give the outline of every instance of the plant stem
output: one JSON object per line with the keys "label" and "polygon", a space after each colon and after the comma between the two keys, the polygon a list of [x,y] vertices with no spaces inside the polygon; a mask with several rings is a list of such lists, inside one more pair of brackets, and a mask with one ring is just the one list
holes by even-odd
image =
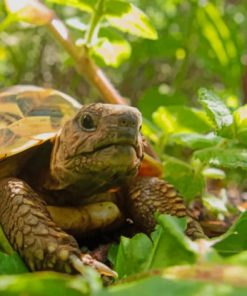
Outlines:
{"label": "plant stem", "polygon": [[106,0],[99,0],[97,4],[91,19],[90,25],[86,35],[86,45],[91,46],[96,38],[98,34],[99,26],[99,22],[103,14],[104,6],[104,1]]}
{"label": "plant stem", "polygon": [[79,74],[85,77],[99,92],[103,97],[105,101],[110,103],[117,104],[127,104],[127,100],[124,99],[110,82],[102,71],[101,71],[90,57],[88,51],[86,47],[82,48],[78,48],[74,43],[71,38],[69,32],[67,28],[61,20],[54,15],[53,19],[47,24],[48,28],[54,36],[55,38],[63,47],[73,59],[75,62],[76,68]]}

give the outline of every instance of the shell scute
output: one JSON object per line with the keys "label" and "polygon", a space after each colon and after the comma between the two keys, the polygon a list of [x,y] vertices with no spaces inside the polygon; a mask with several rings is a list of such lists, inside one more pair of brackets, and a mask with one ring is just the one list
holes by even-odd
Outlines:
{"label": "shell scute", "polygon": [[55,90],[29,86],[16,86],[3,90],[0,94],[0,159],[19,153],[27,149],[41,144],[45,141],[51,139],[57,133],[64,123],[77,112],[81,105],[74,99],[65,94]]}

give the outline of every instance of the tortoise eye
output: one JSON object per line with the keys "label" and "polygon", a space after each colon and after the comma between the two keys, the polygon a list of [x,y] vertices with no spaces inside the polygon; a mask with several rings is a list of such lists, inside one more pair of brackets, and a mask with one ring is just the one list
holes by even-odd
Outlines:
{"label": "tortoise eye", "polygon": [[95,131],[96,129],[96,125],[92,117],[88,114],[87,114],[83,116],[81,120],[81,124],[82,128],[88,131]]}

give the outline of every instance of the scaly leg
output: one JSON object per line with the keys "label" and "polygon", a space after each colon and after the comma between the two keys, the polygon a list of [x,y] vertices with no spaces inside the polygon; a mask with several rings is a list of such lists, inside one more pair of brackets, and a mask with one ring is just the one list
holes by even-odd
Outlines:
{"label": "scaly leg", "polygon": [[128,198],[127,209],[131,217],[136,224],[144,231],[149,232],[153,230],[155,225],[154,213],[156,212],[169,214],[174,216],[181,217],[188,217],[188,227],[186,232],[192,239],[205,237],[201,228],[198,222],[193,219],[187,210],[182,198],[173,186],[163,180],[156,177],[137,177],[130,185],[128,189],[127,198]]}
{"label": "scaly leg", "polygon": [[19,179],[15,178],[8,178],[0,181],[0,222],[5,233],[12,246],[21,256],[31,270],[54,270],[62,272],[72,273],[79,272],[83,273],[84,268],[84,264],[91,265],[97,269],[102,269],[103,273],[105,267],[107,272],[107,267],[100,263],[97,265],[98,262],[94,260],[87,255],[82,257],[76,240],[71,236],[66,233],[53,222],[44,202],[39,197],[26,183]]}

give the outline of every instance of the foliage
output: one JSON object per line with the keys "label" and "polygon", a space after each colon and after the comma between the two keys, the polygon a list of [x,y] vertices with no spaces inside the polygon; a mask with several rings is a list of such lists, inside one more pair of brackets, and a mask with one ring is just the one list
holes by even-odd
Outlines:
{"label": "foliage", "polygon": [[[28,295],[68,295],[93,295],[97,296],[106,295],[134,295],[141,292],[145,295],[153,295],[159,291],[159,295],[172,295],[176,292],[182,295],[196,295],[205,291],[211,291],[211,295],[245,295],[247,287],[246,269],[246,214],[243,214],[229,231],[216,241],[203,241],[193,242],[183,234],[185,224],[183,219],[163,215],[157,217],[158,224],[150,238],[143,234],[138,234],[130,239],[122,237],[119,246],[113,246],[109,256],[120,277],[125,279],[111,287],[103,289],[95,272],[90,272],[87,277],[74,277],[45,272],[41,273],[6,276],[1,276],[0,291],[6,295],[19,295],[28,291]],[[225,253],[228,254],[225,260]]]}
{"label": "foliage", "polygon": [[[156,229],[152,234],[150,238],[143,234],[138,234],[131,239],[123,237],[118,247],[116,258],[114,258],[114,265],[120,278],[139,272],[147,271],[151,269],[165,267],[178,264],[194,263],[196,260],[196,255],[189,242],[184,235],[185,225],[183,219],[178,220],[178,219],[168,216],[159,216],[157,219],[159,224]],[[115,249],[113,253],[116,253]]]}
{"label": "foliage", "polygon": [[[128,30],[123,23],[117,28],[109,27],[108,15],[101,19],[97,32],[99,37],[97,47],[93,48],[94,54],[101,66],[105,64],[105,54],[98,55],[105,47],[104,53],[110,51],[115,53],[114,44],[117,43],[119,56],[106,64],[121,67],[116,70],[106,69],[107,73],[123,94],[135,102],[140,98],[140,104],[148,110],[154,110],[159,105],[174,105],[194,102],[196,90],[202,86],[211,87],[223,94],[226,99],[233,101],[240,95],[240,82],[245,63],[244,48],[245,44],[244,35],[246,24],[246,5],[241,1],[233,4],[228,1],[186,1],[172,0],[166,1],[135,0],[131,1],[109,1],[108,10],[112,13],[119,13],[124,10],[129,13],[137,13],[141,27],[137,23],[131,29],[132,35],[137,27],[141,29],[141,36],[156,37],[154,26],[159,36],[157,40],[140,39],[118,30]],[[70,58],[60,50],[43,27],[34,28],[30,25],[13,23],[7,27],[2,25],[0,54],[1,62],[1,74],[0,83],[2,87],[19,83],[40,84],[54,87],[74,95],[79,98],[86,94],[95,97],[94,92],[84,84],[74,70]],[[47,2],[70,27],[76,41],[82,41],[89,30],[90,18],[92,14],[92,8],[96,1],[69,1],[56,0]],[[0,20],[7,16],[1,0]],[[143,14],[139,12],[141,8],[151,19],[142,18]],[[102,32],[107,28],[111,33]],[[139,6],[138,10],[133,8]],[[130,43],[132,49],[130,54]]]}
{"label": "foliage", "polygon": [[[46,0],[44,4],[29,0],[15,1],[0,1],[0,87],[21,83],[38,84],[59,89],[90,102],[98,96],[91,87],[84,83],[76,72],[72,57],[60,49],[48,33],[46,28],[55,13],[66,23],[80,52],[86,51],[99,66],[104,67],[111,80],[118,85],[119,90],[136,104],[144,115],[143,132],[153,145],[164,165],[164,177],[175,186],[190,205],[199,198],[212,217],[222,221],[234,219],[237,211],[226,197],[227,191],[234,183],[242,194],[246,191],[247,163],[247,114],[245,102],[246,98],[246,43],[244,37],[246,25],[246,5],[241,2],[222,1],[140,0],[129,1],[119,0]],[[119,244],[112,246],[109,257],[120,278],[112,287],[103,288],[97,275],[91,269],[85,277],[70,277],[54,273],[28,274],[25,266],[16,253],[8,252],[4,246],[0,256],[0,293],[7,295],[68,295],[135,295],[139,293],[146,295],[196,295],[200,294],[225,295],[246,295],[247,279],[246,213],[242,213],[225,234],[214,239],[193,242],[184,235],[186,220],[165,216],[157,216],[157,226],[150,236],[140,233],[132,238],[122,237]],[[212,191],[209,184],[215,181],[219,182],[218,192]],[[244,83],[243,91],[239,85],[243,79]]]}
{"label": "foliage", "polygon": [[91,279],[87,280],[83,277],[75,277],[60,274],[52,272],[40,272],[42,273],[30,274],[25,274],[17,276],[1,276],[0,294],[8,296],[19,295],[33,295],[38,296],[45,295],[49,296],[55,294],[61,296],[69,295],[73,296],[90,295],[92,291],[98,291],[101,287],[98,275],[94,274],[95,275],[91,274]]}
{"label": "foliage", "polygon": [[[241,182],[238,186],[244,186],[244,180],[246,176],[246,159],[247,153],[244,136],[246,123],[245,118],[244,106],[231,110],[226,105],[212,90],[200,89],[198,102],[202,104],[203,109],[197,109],[179,106],[165,107],[160,107],[152,116],[153,121],[159,129],[160,137],[155,137],[156,131],[148,127],[143,129],[149,131],[146,134],[155,145],[157,151],[162,151],[162,156],[164,167],[164,174],[165,178],[176,186],[185,198],[189,200],[194,199],[197,195],[201,195],[205,194],[205,183],[210,179],[225,179],[226,175],[229,179],[232,173],[237,174]],[[149,121],[145,121],[145,125],[152,126]]]}

